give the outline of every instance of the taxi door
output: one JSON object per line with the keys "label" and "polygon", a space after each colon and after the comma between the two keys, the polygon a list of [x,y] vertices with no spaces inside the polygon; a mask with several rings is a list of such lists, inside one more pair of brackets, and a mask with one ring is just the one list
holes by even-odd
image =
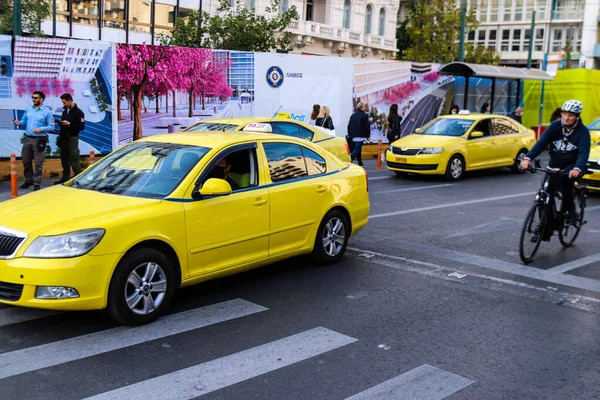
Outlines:
{"label": "taxi door", "polygon": [[250,186],[232,191],[229,195],[190,200],[184,203],[190,276],[198,276],[260,260],[268,257],[270,206],[269,190],[259,180],[257,166],[256,142],[228,148],[212,159],[199,177],[199,182],[205,182],[216,165],[223,157],[236,160],[238,169],[250,174]]}
{"label": "taxi door", "polygon": [[272,183],[269,189],[271,204],[271,232],[269,248],[269,256],[271,257],[299,249],[314,241],[314,232],[320,223],[323,216],[334,200],[331,191],[331,177],[327,175],[327,167],[325,159],[312,150],[294,143],[269,141],[262,144],[268,166],[268,173]]}
{"label": "taxi door", "polygon": [[510,165],[514,164],[514,160],[522,146],[520,139],[521,139],[521,135],[517,126],[512,124],[510,120],[503,118],[493,118],[492,123],[493,134],[498,156],[497,160],[499,165]]}
{"label": "taxi door", "polygon": [[[468,169],[477,169],[486,167],[494,160],[494,150],[493,138],[491,135],[491,128],[490,119],[488,118],[480,121],[474,126],[469,134],[466,145],[467,149],[467,158],[466,163]],[[483,137],[475,138],[471,136],[473,132],[481,132],[485,135]]]}

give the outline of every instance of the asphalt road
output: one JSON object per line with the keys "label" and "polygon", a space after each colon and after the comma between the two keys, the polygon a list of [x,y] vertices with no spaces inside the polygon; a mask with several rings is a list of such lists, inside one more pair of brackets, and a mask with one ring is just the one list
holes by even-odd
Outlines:
{"label": "asphalt road", "polygon": [[543,244],[533,264],[521,265],[518,256],[518,233],[542,174],[515,175],[503,170],[467,174],[464,180],[450,184],[439,178],[399,178],[385,170],[377,171],[373,160],[367,160],[372,207],[369,225],[350,241],[350,249],[341,263],[319,268],[304,257],[178,291],[170,315],[144,328],[122,328],[115,325],[100,312],[50,313],[0,306],[0,399],[80,399],[90,397],[124,399],[330,399],[600,399],[600,255],[597,245],[600,233],[600,196],[589,196],[585,227],[573,248],[562,249],[555,237]]}

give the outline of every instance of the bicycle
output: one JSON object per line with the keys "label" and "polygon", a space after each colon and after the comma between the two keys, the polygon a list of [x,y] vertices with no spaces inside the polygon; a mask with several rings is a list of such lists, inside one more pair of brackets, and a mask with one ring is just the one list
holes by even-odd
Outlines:
{"label": "bicycle", "polygon": [[585,185],[576,184],[574,189],[573,198],[576,213],[575,222],[569,223],[565,217],[563,210],[557,211],[556,199],[562,200],[562,194],[559,188],[554,187],[552,176],[558,176],[565,172],[540,168],[537,161],[534,168],[529,166],[528,170],[532,173],[540,171],[546,174],[543,179],[534,201],[525,219],[521,233],[519,251],[520,259],[525,263],[531,262],[542,241],[549,241],[554,232],[558,232],[559,241],[563,247],[570,247],[575,241],[582,226],[587,222],[583,220],[586,203]]}

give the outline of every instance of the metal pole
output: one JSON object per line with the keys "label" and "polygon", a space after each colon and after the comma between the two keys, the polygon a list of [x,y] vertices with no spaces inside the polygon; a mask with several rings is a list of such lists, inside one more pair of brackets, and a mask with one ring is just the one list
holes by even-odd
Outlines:
{"label": "metal pole", "polygon": [[468,105],[467,101],[468,99],[469,81],[469,76],[465,76],[465,85],[464,94],[463,109],[466,110]]}
{"label": "metal pole", "polygon": [[492,78],[491,96],[490,105],[490,113],[493,114],[494,105],[495,91],[496,82],[496,78]]}
{"label": "metal pole", "polygon": [[53,0],[53,6],[52,29],[52,36],[55,37],[56,37],[56,31],[57,5],[57,0]]}
{"label": "metal pole", "polygon": [[[544,73],[547,69],[547,56],[550,51],[551,47],[552,21],[554,16],[554,12],[556,4],[556,0],[552,0],[552,3],[550,17],[548,32],[548,43],[546,51],[544,54],[543,65],[543,69]],[[543,114],[544,102],[545,80],[542,81],[541,93],[540,108],[538,122],[538,135],[541,129]]]}
{"label": "metal pole", "polygon": [[460,36],[459,49],[458,60],[459,62],[463,62],[464,58],[464,47],[466,18],[466,11],[467,7],[466,0],[462,0],[461,3],[461,21]]}
{"label": "metal pole", "polygon": [[13,36],[18,36],[22,35],[22,24],[21,26],[22,11],[21,0],[14,0],[13,19]]}
{"label": "metal pole", "polygon": [[532,13],[532,20],[530,30],[529,50],[528,53],[527,70],[531,68],[532,57],[532,53],[534,45],[535,28],[536,10],[534,9]]}

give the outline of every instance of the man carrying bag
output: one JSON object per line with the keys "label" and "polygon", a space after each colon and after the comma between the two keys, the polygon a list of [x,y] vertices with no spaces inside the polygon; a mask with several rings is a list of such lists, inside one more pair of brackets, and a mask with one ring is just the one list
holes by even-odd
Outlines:
{"label": "man carrying bag", "polygon": [[72,97],[68,92],[60,96],[64,107],[60,122],[59,120],[60,131],[57,144],[60,149],[61,161],[63,171],[62,178],[53,184],[62,184],[70,179],[70,169],[73,169],[74,176],[78,175],[81,171],[80,158],[80,154],[78,146],[78,140],[79,132],[85,128],[85,119],[84,114],[77,106],[74,102]]}

